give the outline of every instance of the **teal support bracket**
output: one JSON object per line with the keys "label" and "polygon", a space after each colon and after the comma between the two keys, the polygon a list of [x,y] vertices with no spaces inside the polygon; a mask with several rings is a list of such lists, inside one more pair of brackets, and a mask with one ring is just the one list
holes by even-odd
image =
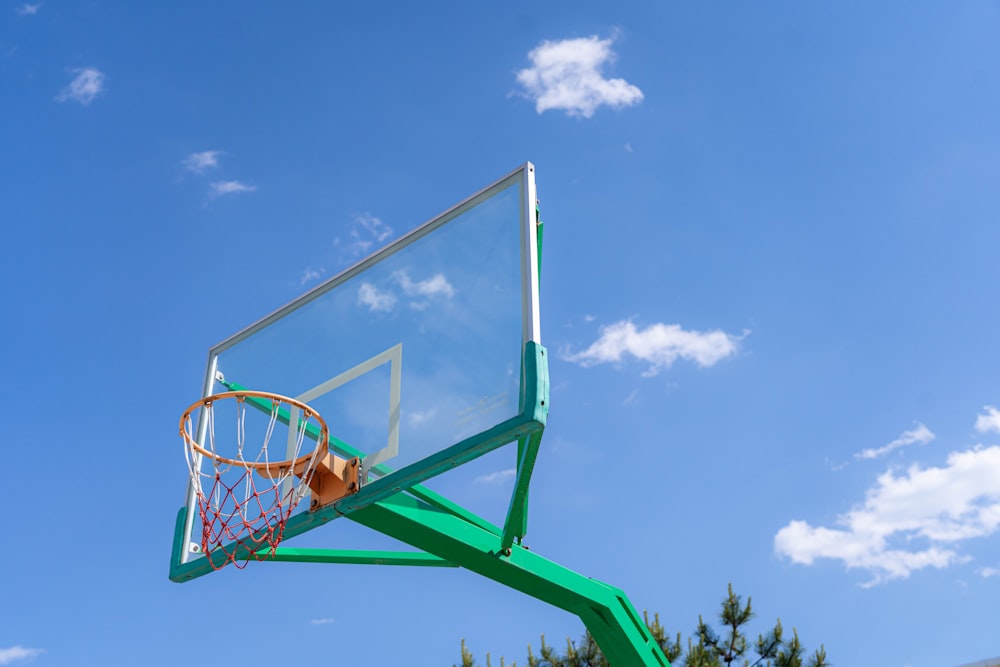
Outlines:
{"label": "teal support bracket", "polygon": [[501,540],[501,552],[508,550],[516,539],[519,543],[527,532],[527,514],[529,483],[540,446],[542,433],[538,432],[527,438],[520,440],[518,444],[518,462],[514,487],[507,513]]}
{"label": "teal support bracket", "polygon": [[[544,224],[538,217],[537,221],[536,232],[537,258],[537,268],[540,284],[541,277],[543,234]],[[536,210],[536,215],[540,215],[540,212]]]}
{"label": "teal support bracket", "polygon": [[299,562],[341,564],[358,564],[404,566],[447,567],[457,568],[458,565],[424,552],[412,552],[361,550],[301,549],[279,547],[268,560],[288,562]]}
{"label": "teal support bracket", "polygon": [[[536,421],[542,425],[541,429],[520,438],[518,442],[516,477],[501,538],[501,551],[509,549],[515,540],[519,542],[527,532],[527,511],[529,484],[540,447],[543,432],[549,409],[549,387],[547,355],[545,348],[530,341],[525,349],[524,379],[521,385],[525,387],[522,399],[522,413],[534,410]],[[532,367],[543,371],[530,373]],[[533,356],[534,360],[532,364],[526,362]]]}

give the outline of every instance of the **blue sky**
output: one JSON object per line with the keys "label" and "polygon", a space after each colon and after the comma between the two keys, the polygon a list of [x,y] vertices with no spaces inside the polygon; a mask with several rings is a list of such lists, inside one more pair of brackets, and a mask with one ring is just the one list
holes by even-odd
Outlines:
{"label": "blue sky", "polygon": [[[528,545],[552,560],[625,589],[637,608],[658,612],[669,630],[690,634],[698,615],[713,616],[729,582],[756,605],[759,633],[778,616],[811,648],[823,642],[834,664],[954,665],[998,655],[996,599],[1000,584],[1000,320],[996,308],[1000,154],[1000,6],[995,2],[540,3],[529,5],[345,3],[75,3],[43,0],[0,7],[0,225],[0,283],[3,287],[0,374],[9,509],[0,557],[0,665],[172,665],[215,660],[260,664],[287,654],[354,665],[452,665],[463,636],[477,655],[521,659],[542,632],[552,643],[583,632],[576,618],[463,571],[258,563],[177,586],[167,580],[170,539],[187,478],[176,419],[199,394],[207,348],[529,159],[535,164],[545,229],[541,337],[551,353],[552,409],[533,483]],[[505,508],[512,459],[500,453],[470,469],[463,501],[487,513]],[[345,520],[306,536],[322,546],[363,548],[384,543]],[[244,614],[246,594],[274,595]]]}

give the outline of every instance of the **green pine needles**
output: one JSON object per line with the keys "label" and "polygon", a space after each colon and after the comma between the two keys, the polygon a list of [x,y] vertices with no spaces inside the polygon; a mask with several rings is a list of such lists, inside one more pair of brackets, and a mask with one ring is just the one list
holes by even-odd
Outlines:
{"label": "green pine needles", "polygon": [[[742,598],[734,593],[731,583],[719,616],[719,631],[699,617],[693,636],[686,641],[686,651],[682,647],[681,632],[672,638],[668,636],[656,613],[651,621],[648,614],[644,615],[646,624],[654,638],[672,665],[682,667],[830,667],[823,645],[808,656],[793,627],[791,638],[786,637],[779,618],[772,629],[752,640],[748,637],[746,627],[754,616],[749,596],[744,606]],[[528,645],[527,667],[612,667],[602,653],[590,633],[586,632],[578,642],[567,639],[565,652],[560,651],[546,643],[544,634],[541,638],[540,654],[536,656]],[[462,663],[452,667],[494,667],[487,653],[485,665],[479,666],[463,640],[461,646]],[[501,656],[499,667],[517,667],[516,663],[507,664]]]}

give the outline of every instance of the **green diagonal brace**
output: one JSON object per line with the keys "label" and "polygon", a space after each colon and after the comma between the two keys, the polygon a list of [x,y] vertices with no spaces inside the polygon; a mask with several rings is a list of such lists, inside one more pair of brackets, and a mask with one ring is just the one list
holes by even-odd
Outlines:
{"label": "green diagonal brace", "polygon": [[509,549],[515,540],[520,541],[526,533],[527,527],[527,509],[529,485],[534,466],[541,443],[542,433],[538,432],[520,440],[518,444],[518,462],[515,481],[501,539],[501,550]]}
{"label": "green diagonal brace", "polygon": [[302,562],[336,564],[361,564],[407,566],[454,567],[459,567],[434,555],[421,552],[378,551],[374,550],[339,550],[310,548],[300,549],[285,547],[278,547],[273,555],[268,560],[291,562]]}
{"label": "green diagonal brace", "polygon": [[610,663],[616,667],[669,667],[669,663],[634,608],[621,590],[574,572],[518,545],[512,545],[508,557],[501,553],[500,539],[495,535],[410,497],[400,495],[363,507],[345,516],[349,519],[415,547],[579,616],[593,636]]}

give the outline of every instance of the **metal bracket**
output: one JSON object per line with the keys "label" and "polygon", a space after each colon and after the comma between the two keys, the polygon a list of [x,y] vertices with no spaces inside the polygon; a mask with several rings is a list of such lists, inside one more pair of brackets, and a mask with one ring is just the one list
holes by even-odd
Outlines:
{"label": "metal bracket", "polygon": [[310,511],[314,511],[326,506],[344,497],[359,492],[359,479],[360,461],[357,456],[350,459],[344,459],[328,452],[324,458],[318,462],[315,470],[309,482],[311,493]]}

